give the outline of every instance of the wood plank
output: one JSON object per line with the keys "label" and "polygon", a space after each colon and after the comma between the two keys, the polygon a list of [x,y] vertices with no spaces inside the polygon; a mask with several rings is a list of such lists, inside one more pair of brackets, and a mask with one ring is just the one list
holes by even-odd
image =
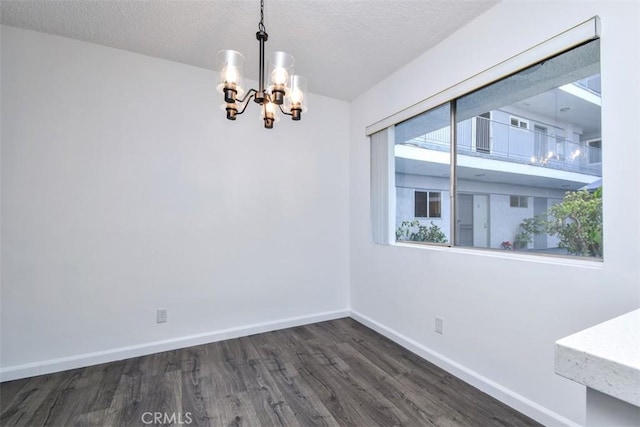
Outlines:
{"label": "wood plank", "polygon": [[30,420],[43,404],[48,396],[53,392],[58,390],[65,376],[58,374],[51,374],[34,377],[20,381],[22,387],[18,387],[15,383],[11,385],[11,391],[19,390],[15,396],[8,395],[9,388],[5,389],[4,383],[0,384],[2,388],[3,392],[2,412],[0,416],[0,425],[5,426],[24,426],[29,425]]}
{"label": "wood plank", "polygon": [[406,417],[376,390],[369,388],[361,381],[356,373],[350,370],[346,364],[326,348],[315,347],[309,350],[309,355],[299,353],[298,359],[294,364],[295,368],[310,385],[320,397],[323,403],[335,419],[341,424],[374,426],[375,425],[401,425],[407,421]]}
{"label": "wood plank", "polygon": [[183,388],[182,405],[184,413],[189,415],[192,421],[191,426],[215,426],[219,425],[218,409],[216,403],[219,398],[214,396],[214,386],[213,379],[209,376],[194,375],[193,373],[183,373]]}
{"label": "wood plank", "polygon": [[246,392],[241,392],[218,398],[215,402],[215,406],[212,412],[215,414],[217,419],[214,425],[218,426],[233,427],[242,427],[261,426],[258,422],[258,416]]}
{"label": "wood plank", "polygon": [[129,425],[141,423],[143,416],[146,412],[168,414],[168,416],[182,414],[182,381],[181,372],[176,370],[153,375],[124,375],[115,394],[111,405],[106,415],[105,425]]}
{"label": "wood plank", "polygon": [[139,404],[147,390],[143,388],[143,375],[140,373],[135,375],[123,374],[111,404],[105,415],[105,425],[128,425],[140,423],[144,410],[140,410]]}
{"label": "wood plank", "polygon": [[291,363],[287,361],[279,354],[269,347],[264,353],[263,364],[268,371],[282,393],[283,397],[287,402],[294,412],[297,419],[304,426],[309,426],[313,425],[322,426],[335,426],[339,424],[327,409],[320,399],[306,382],[300,376]]}
{"label": "wood plank", "polygon": [[29,421],[29,425],[39,425],[62,426],[71,425],[76,415],[88,412],[91,401],[96,393],[99,386],[77,388],[67,388],[58,394],[55,390]]}
{"label": "wood plank", "polygon": [[247,394],[259,417],[258,422],[262,425],[276,425],[295,426],[299,425],[295,415],[285,400],[281,392],[266,368],[263,364],[259,353],[252,344],[249,338],[234,339],[221,343],[228,358],[233,358],[236,367],[245,380],[245,384],[249,393]]}
{"label": "wood plank", "polygon": [[537,423],[353,320],[345,318],[162,353],[0,384],[0,426],[33,426],[56,425],[91,426],[143,425],[144,412],[166,414],[175,423],[188,417],[193,426],[327,426],[350,425],[371,427],[397,425],[436,426],[533,426]]}
{"label": "wood plank", "polygon": [[81,387],[88,387],[98,385],[96,388],[88,405],[87,411],[100,413],[101,410],[105,410],[109,408],[119,384],[126,365],[125,360],[116,362],[98,365],[87,368],[88,374],[81,383]]}
{"label": "wood plank", "polygon": [[337,351],[346,363],[359,373],[367,383],[373,387],[398,408],[409,418],[411,424],[425,426],[436,426],[439,418],[444,412],[438,400],[432,398],[430,394],[424,393],[418,388],[405,384],[372,363],[353,348],[350,344],[342,343],[337,346]]}
{"label": "wood plank", "polygon": [[[42,390],[46,395],[45,397],[32,412],[27,425],[46,425],[51,423],[51,420],[55,420],[64,417],[65,406],[71,405],[77,410],[78,406],[69,399],[68,395],[73,389],[73,385],[82,375],[82,369],[75,369],[56,374],[48,375],[51,380],[44,385]],[[30,396],[29,400],[32,404],[34,400]]]}
{"label": "wood plank", "polygon": [[182,407],[185,414],[189,413],[192,420],[191,426],[206,426],[211,425],[211,417],[207,410],[209,401],[213,400],[211,393],[213,389],[213,382],[211,378],[204,375],[200,369],[200,360],[195,352],[188,360],[190,361],[182,372]]}
{"label": "wood plank", "polygon": [[105,426],[104,422],[108,409],[102,409],[96,411],[84,413],[76,415],[72,415],[70,418],[70,422],[65,425],[70,425],[74,427],[88,427]]}
{"label": "wood plank", "polygon": [[202,364],[201,369],[205,375],[210,376],[213,380],[214,391],[213,395],[223,397],[233,394],[247,391],[245,380],[237,366],[238,362],[223,346],[223,342],[214,343],[207,347]]}

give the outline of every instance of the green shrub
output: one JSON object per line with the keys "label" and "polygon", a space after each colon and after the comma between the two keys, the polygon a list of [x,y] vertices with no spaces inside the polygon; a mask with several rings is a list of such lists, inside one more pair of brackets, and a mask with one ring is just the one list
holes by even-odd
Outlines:
{"label": "green shrub", "polygon": [[429,226],[423,225],[417,220],[411,221],[403,221],[396,231],[396,240],[402,241],[430,242],[435,243],[448,243],[446,236],[440,227],[431,222]]}
{"label": "green shrub", "polygon": [[524,248],[533,241],[533,235],[545,233],[559,236],[559,248],[565,248],[570,254],[584,256],[603,257],[602,232],[602,187],[591,194],[585,190],[567,192],[562,202],[552,206],[546,216],[538,216],[523,220],[519,227],[519,231],[514,240],[520,248]]}
{"label": "green shrub", "polygon": [[567,249],[569,253],[576,255],[598,257],[602,257],[603,253],[602,236],[602,187],[592,193],[585,190],[573,192],[567,192],[562,202],[550,207],[549,212],[552,219],[547,222],[547,233],[556,234],[560,239],[559,246]]}

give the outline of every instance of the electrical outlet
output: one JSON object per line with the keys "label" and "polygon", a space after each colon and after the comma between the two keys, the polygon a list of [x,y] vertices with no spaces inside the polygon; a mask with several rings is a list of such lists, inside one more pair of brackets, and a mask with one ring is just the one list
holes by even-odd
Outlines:
{"label": "electrical outlet", "polygon": [[443,327],[444,319],[440,317],[436,317],[435,320],[435,331],[436,333],[443,334]]}
{"label": "electrical outlet", "polygon": [[167,321],[167,309],[158,309],[157,312],[157,323],[166,323]]}

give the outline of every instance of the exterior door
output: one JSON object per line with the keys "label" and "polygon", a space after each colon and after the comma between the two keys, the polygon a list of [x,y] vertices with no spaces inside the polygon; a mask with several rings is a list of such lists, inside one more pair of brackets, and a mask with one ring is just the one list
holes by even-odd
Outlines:
{"label": "exterior door", "polygon": [[489,247],[489,212],[488,195],[483,195],[473,194],[473,247]]}
{"label": "exterior door", "polygon": [[[547,211],[547,199],[542,197],[534,197],[534,216],[546,215]],[[547,249],[548,245],[547,240],[547,233],[541,233],[533,236],[534,249]]]}
{"label": "exterior door", "polygon": [[548,153],[547,140],[547,135],[548,129],[545,127],[537,125],[534,125],[534,152],[537,159],[542,159],[546,158]]}
{"label": "exterior door", "polygon": [[466,246],[470,247],[473,246],[473,196],[469,194],[458,194],[457,209],[458,210],[456,235],[457,239],[456,244],[462,246]]}

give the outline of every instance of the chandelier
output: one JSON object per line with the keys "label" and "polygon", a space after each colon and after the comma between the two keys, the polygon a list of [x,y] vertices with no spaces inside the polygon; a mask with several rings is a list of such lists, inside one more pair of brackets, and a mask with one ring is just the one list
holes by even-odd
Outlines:
{"label": "chandelier", "polygon": [[270,54],[268,64],[269,81],[265,88],[265,51],[264,46],[268,38],[264,24],[264,0],[260,2],[260,20],[256,37],[259,42],[259,89],[251,89],[245,93],[242,84],[242,78],[245,58],[242,54],[234,50],[223,50],[217,53],[217,64],[219,72],[219,78],[217,90],[224,95],[224,103],[222,107],[226,112],[227,119],[236,120],[237,116],[243,113],[252,99],[262,107],[260,116],[264,122],[265,128],[272,129],[274,122],[279,120],[277,110],[297,121],[301,119],[301,114],[307,110],[305,96],[307,88],[307,78],[293,74],[294,57],[284,52],[276,51]]}

